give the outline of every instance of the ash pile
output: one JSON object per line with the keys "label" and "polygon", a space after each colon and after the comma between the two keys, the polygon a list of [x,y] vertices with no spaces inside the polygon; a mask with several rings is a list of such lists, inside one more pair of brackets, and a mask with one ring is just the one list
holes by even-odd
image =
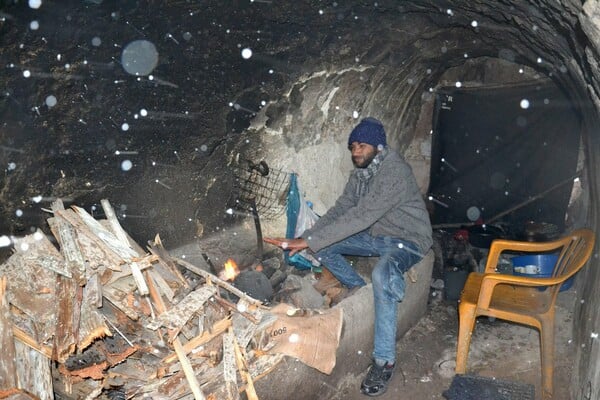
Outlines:
{"label": "ash pile", "polygon": [[170,255],[164,248],[158,235],[144,250],[124,231],[108,201],[101,201],[107,219],[97,220],[80,207],[65,208],[58,199],[52,205],[52,216],[48,222],[56,243],[40,232],[13,240],[14,252],[0,267],[0,398],[27,399],[217,399],[260,399],[253,382],[268,376],[285,357],[294,357],[327,375],[332,372],[342,330],[343,310],[337,307],[321,310],[302,308],[285,303],[269,306],[212,273],[209,265],[198,265]]}

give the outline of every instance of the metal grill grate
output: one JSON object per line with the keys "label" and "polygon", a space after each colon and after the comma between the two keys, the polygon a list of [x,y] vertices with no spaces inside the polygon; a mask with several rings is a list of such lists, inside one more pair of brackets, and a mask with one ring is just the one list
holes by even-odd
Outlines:
{"label": "metal grill grate", "polygon": [[279,170],[270,168],[265,161],[255,164],[249,160],[246,166],[241,165],[234,167],[235,182],[237,194],[236,203],[236,208],[245,212],[252,212],[253,202],[260,217],[266,219],[274,219],[282,215],[285,211],[287,191],[289,184],[289,173]]}

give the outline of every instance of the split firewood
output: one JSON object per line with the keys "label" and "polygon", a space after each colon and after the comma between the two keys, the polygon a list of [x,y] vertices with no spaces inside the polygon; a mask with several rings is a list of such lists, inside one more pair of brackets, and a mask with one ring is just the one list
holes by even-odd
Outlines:
{"label": "split firewood", "polygon": [[259,400],[256,391],[254,387],[253,379],[248,370],[247,358],[245,354],[245,350],[241,348],[235,340],[234,336],[234,347],[236,358],[237,366],[239,372],[246,384],[245,390],[248,400]]}
{"label": "split firewood", "polygon": [[155,330],[162,326],[174,330],[178,332],[196,312],[199,309],[203,306],[206,301],[216,294],[216,287],[206,285],[188,294],[182,301],[181,301],[172,308],[166,313],[161,314],[153,321],[146,325],[147,329]]}
{"label": "split firewood", "polygon": [[98,242],[99,245],[104,246],[108,248],[123,260],[126,260],[138,256],[134,250],[127,245],[120,242],[113,233],[107,229],[82,208],[74,206],[73,205],[71,210],[66,210],[58,212],[58,215],[64,218],[80,232],[88,235]]}
{"label": "split firewood", "polygon": [[236,400],[240,399],[237,384],[237,374],[235,348],[235,338],[232,330],[230,328],[223,336],[223,357],[222,361],[223,365],[223,376],[225,384],[225,389],[227,400]]}
{"label": "split firewood", "polygon": [[94,302],[96,299],[96,294],[89,290],[88,289],[88,284],[83,289],[83,301],[81,302],[81,306],[78,336],[77,349],[82,350],[86,348],[96,340],[108,336],[112,336],[111,330],[106,326],[104,317],[96,308]]}
{"label": "split firewood", "polygon": [[53,359],[57,360],[62,363],[65,362],[69,355],[75,352],[78,339],[78,335],[82,296],[80,293],[80,288],[75,280],[58,275],[56,287],[57,297],[57,305],[56,324],[53,331],[55,332],[54,338]]}
{"label": "split firewood", "polygon": [[69,272],[68,278],[73,277],[79,285],[83,286],[85,284],[86,270],[86,266],[84,257],[77,241],[77,235],[73,227],[65,220],[58,215],[58,213],[65,210],[61,200],[57,199],[52,203],[52,207],[55,217],[48,221],[51,228],[56,231],[55,236],[59,241],[61,252],[65,261],[65,270]]}
{"label": "split firewood", "polygon": [[6,276],[12,290],[6,292],[8,301],[12,306],[20,310],[30,320],[35,324],[22,324],[18,321],[12,321],[17,325],[35,342],[42,343],[51,340],[54,331],[56,304],[55,298],[56,282],[56,273],[46,268],[40,261],[39,256],[55,259],[62,264],[64,260],[58,251],[44,235],[35,233],[15,240],[15,253],[2,264],[1,271],[2,275]]}
{"label": "split firewood", "polygon": [[[194,350],[194,349],[207,343],[226,332],[231,325],[231,318],[226,318],[216,322],[211,328],[210,331],[206,331],[202,332],[198,337],[193,338],[183,345],[183,351],[187,354]],[[168,363],[172,362],[176,359],[176,355],[173,354],[161,360],[161,363]]]}
{"label": "split firewood", "polygon": [[4,276],[0,278],[0,348],[2,349],[0,353],[0,390],[9,390],[17,387],[17,378],[15,356],[16,354],[13,334],[8,301],[6,297],[7,278]]}
{"label": "split firewood", "polygon": [[[96,270],[104,268],[110,268],[111,270],[120,271],[120,265],[126,260],[117,251],[109,246],[87,226],[83,220],[71,209],[57,211],[53,214],[55,218],[59,217],[68,222],[77,232],[77,240],[82,251],[86,256],[89,268]],[[104,231],[112,235],[105,227]],[[58,234],[53,230],[55,238]]]}
{"label": "split firewood", "polygon": [[22,343],[26,345],[30,348],[38,352],[47,358],[51,360],[53,351],[52,347],[40,344],[33,338],[24,331],[17,327],[13,325],[13,331],[14,337]]}
{"label": "split firewood", "polygon": [[221,297],[216,296],[215,301],[220,305],[229,310],[242,315],[246,318],[253,322],[255,324],[257,324],[261,321],[256,316],[243,309],[241,309],[235,304]]}
{"label": "split firewood", "polygon": [[149,249],[151,253],[157,256],[162,264],[176,276],[179,280],[185,287],[189,287],[187,280],[183,276],[175,264],[173,259],[164,247],[158,233],[155,237],[154,242],[150,245]]}
{"label": "split firewood", "polygon": [[155,284],[159,287],[161,291],[169,301],[169,302],[173,302],[175,296],[175,292],[168,283],[162,275],[158,272],[158,268],[152,268],[145,272],[153,279]]}
{"label": "split firewood", "polygon": [[110,225],[112,233],[124,244],[130,247],[132,247],[129,241],[128,235],[125,232],[121,226],[112,207],[107,199],[101,199],[101,205],[105,214],[106,218]]}
{"label": "split firewood", "polygon": [[108,285],[103,286],[103,297],[106,299],[118,309],[134,321],[139,319],[138,311],[134,309],[128,304],[127,297],[135,288],[135,284],[131,277],[125,277]]}
{"label": "split firewood", "polygon": [[39,352],[31,351],[29,347],[19,341],[15,341],[16,359],[20,361],[17,364],[17,372],[20,388],[25,390],[39,400],[54,400],[53,389],[53,384],[50,359]]}
{"label": "split firewood", "polygon": [[176,337],[173,341],[174,348],[178,358],[181,364],[186,378],[188,382],[194,396],[195,400],[205,400],[206,398],[204,394],[200,388],[199,384],[193,369],[184,351],[180,340]]}
{"label": "split firewood", "polygon": [[133,261],[129,264],[132,274],[132,276],[136,284],[139,294],[143,296],[149,293],[147,284],[141,271],[141,269],[138,263]]}

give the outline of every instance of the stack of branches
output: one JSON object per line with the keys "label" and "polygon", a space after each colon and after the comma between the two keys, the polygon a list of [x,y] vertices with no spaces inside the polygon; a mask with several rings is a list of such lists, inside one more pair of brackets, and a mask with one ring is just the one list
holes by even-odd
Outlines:
{"label": "stack of branches", "polygon": [[149,398],[172,399],[238,399],[245,390],[247,399],[258,399],[253,382],[269,373],[284,356],[268,351],[269,329],[277,319],[265,306],[209,272],[208,265],[197,266],[170,256],[157,236],[145,251],[122,229],[109,202],[101,201],[107,219],[97,221],[83,209],[75,206],[65,209],[61,200],[52,203],[52,217],[47,220],[58,246],[40,231],[14,241],[14,252],[0,269],[0,398],[39,399],[69,398],[90,399],[101,398],[124,399]]}

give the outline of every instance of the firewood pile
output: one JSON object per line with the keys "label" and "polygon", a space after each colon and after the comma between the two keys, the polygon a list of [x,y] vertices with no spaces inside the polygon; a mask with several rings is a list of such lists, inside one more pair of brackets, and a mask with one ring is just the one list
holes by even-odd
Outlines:
{"label": "firewood pile", "polygon": [[[52,217],[47,220],[57,245],[44,234],[37,232],[14,240],[14,253],[0,267],[0,398],[47,399],[62,398],[107,399],[238,399],[243,391],[248,399],[258,399],[253,382],[269,374],[285,354],[274,350],[273,329],[277,328],[277,315],[267,307],[210,272],[208,265],[196,265],[170,256],[157,236],[145,251],[122,229],[108,200],[101,201],[107,219],[97,220],[80,207],[65,208],[58,199],[52,205]],[[335,313],[337,340],[341,329],[341,313]]]}

